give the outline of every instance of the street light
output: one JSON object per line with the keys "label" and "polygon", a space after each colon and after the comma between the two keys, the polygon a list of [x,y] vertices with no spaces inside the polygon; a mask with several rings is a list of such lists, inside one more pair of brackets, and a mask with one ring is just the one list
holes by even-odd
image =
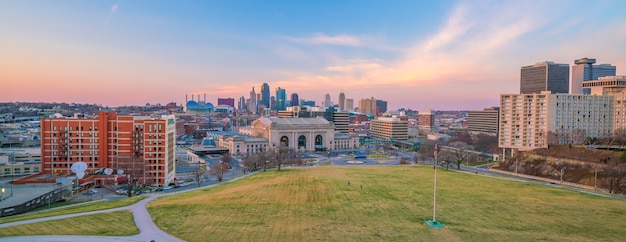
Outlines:
{"label": "street light", "polygon": [[1,202],[4,198],[4,195],[3,197],[5,190],[4,186],[1,190],[2,194],[1,192],[0,199]]}

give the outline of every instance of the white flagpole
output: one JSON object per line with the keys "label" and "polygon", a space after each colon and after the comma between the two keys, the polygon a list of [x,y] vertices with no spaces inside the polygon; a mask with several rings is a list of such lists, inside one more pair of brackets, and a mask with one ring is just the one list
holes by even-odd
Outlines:
{"label": "white flagpole", "polygon": [[436,221],[436,194],[437,188],[436,190],[437,182],[437,160],[437,151],[438,147],[437,144],[435,144],[434,149],[434,159],[435,157],[434,166],[434,193],[433,212],[433,221]]}

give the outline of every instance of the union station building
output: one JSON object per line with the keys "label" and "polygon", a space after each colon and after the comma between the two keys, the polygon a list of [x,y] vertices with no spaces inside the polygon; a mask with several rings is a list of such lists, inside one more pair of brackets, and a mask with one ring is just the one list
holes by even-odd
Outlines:
{"label": "union station building", "polygon": [[[250,127],[240,129],[240,133],[250,135],[250,138],[233,137],[231,136],[220,137],[219,143],[224,147],[229,149],[231,154],[237,155],[244,154],[249,155],[269,150],[282,145],[292,148],[298,151],[317,151],[348,150],[357,149],[360,145],[358,136],[345,133],[336,132],[334,125],[325,119],[320,117],[316,118],[277,118],[273,117],[267,118],[263,117],[254,121]],[[263,138],[264,142],[260,142],[258,138]]]}

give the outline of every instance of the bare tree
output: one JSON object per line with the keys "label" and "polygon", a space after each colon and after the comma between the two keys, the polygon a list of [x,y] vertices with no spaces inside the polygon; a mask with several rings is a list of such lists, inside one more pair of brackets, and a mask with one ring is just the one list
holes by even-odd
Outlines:
{"label": "bare tree", "polygon": [[200,163],[192,169],[192,173],[196,182],[197,186],[199,187],[201,183],[202,178],[204,178],[207,174],[207,168],[205,164],[202,164]]}
{"label": "bare tree", "polygon": [[212,170],[211,168],[211,173],[215,176],[217,177],[219,183],[220,182],[223,180],[224,175],[228,170],[228,164],[224,163],[221,161],[214,164]]}
{"label": "bare tree", "polygon": [[282,170],[281,169],[281,165],[285,163],[291,163],[292,160],[295,153],[295,150],[292,149],[282,144],[277,148],[275,155],[275,163],[276,161],[278,171]]}
{"label": "bare tree", "polygon": [[226,164],[230,166],[232,161],[233,161],[233,160],[232,156],[228,153],[224,153],[221,158],[221,162]]}
{"label": "bare tree", "polygon": [[126,156],[118,156],[115,162],[114,166],[118,171],[126,180],[127,197],[131,197],[133,195],[133,191],[136,187],[139,179],[141,178],[144,183],[145,167],[143,157],[136,155],[128,155]]}
{"label": "bare tree", "polygon": [[463,142],[458,141],[456,142],[452,142],[449,144],[449,148],[443,149],[444,156],[446,161],[446,169],[450,168],[449,167],[450,163],[456,163],[457,169],[460,170],[460,167],[463,162],[469,161],[473,159],[474,155],[473,153],[469,152],[472,148],[472,146],[467,144]]}

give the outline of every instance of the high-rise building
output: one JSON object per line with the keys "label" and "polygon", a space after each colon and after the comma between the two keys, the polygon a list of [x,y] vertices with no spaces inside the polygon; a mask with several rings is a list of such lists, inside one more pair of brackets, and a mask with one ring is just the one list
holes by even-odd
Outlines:
{"label": "high-rise building", "polygon": [[505,149],[511,149],[513,153],[517,150],[530,150],[538,148],[547,148],[549,139],[557,139],[551,142],[565,144],[582,143],[586,137],[598,138],[608,136],[612,131],[613,109],[614,100],[612,96],[570,94],[551,94],[548,90],[538,94],[501,94],[499,126],[499,147]]}
{"label": "high-rise building", "polygon": [[242,109],[243,110],[246,110],[247,108],[246,104],[246,100],[244,96],[241,96],[238,101],[237,109],[238,109],[240,113]]}
{"label": "high-rise building", "polygon": [[520,83],[520,94],[527,94],[540,93],[543,91],[551,91],[551,93],[569,93],[569,64],[559,64],[549,61],[545,61],[543,62],[539,62],[531,66],[525,66],[521,68]]}
{"label": "high-rise building", "polygon": [[276,90],[276,107],[278,111],[280,111],[285,110],[286,106],[286,90],[279,87]]}
{"label": "high-rise building", "polygon": [[291,98],[290,105],[293,106],[298,106],[300,105],[299,100],[298,94],[296,93],[292,93]]}
{"label": "high-rise building", "polygon": [[313,100],[306,100],[302,99],[301,102],[301,106],[302,106],[305,107],[303,106],[315,107],[316,105],[315,101]]}
{"label": "high-rise building", "polygon": [[614,101],[613,106],[613,130],[614,132],[620,129],[626,129],[626,76],[606,76],[604,77],[599,77],[598,80],[586,81],[583,82],[583,88],[588,89],[591,95],[601,95],[612,96]]}
{"label": "high-rise building", "polygon": [[583,89],[583,81],[598,80],[599,77],[610,76],[616,76],[616,67],[608,64],[593,65],[596,63],[596,59],[590,58],[584,58],[575,60],[575,65],[572,66],[571,76],[570,91],[571,94],[588,94]]}
{"label": "high-rise building", "polygon": [[354,110],[354,100],[350,98],[351,99],[346,99],[345,102],[345,106],[346,110],[344,111],[353,112]]}
{"label": "high-rise building", "polygon": [[359,102],[358,109],[359,107],[359,112],[367,114],[376,115],[376,99],[372,97],[370,98],[372,99],[361,99]]}
{"label": "high-rise building", "polygon": [[490,108],[486,108],[483,110],[472,110],[468,111],[468,120],[467,118],[468,126],[468,131],[475,133],[481,133],[494,136],[497,136],[498,132],[499,111],[499,107],[494,107]]}
{"label": "high-rise building", "polygon": [[263,104],[265,107],[269,108],[270,106],[270,88],[268,84],[267,83],[263,83],[261,86],[260,95],[259,104]]}
{"label": "high-rise building", "polygon": [[248,111],[253,114],[257,114],[258,112],[258,102],[257,95],[253,87],[251,92],[250,93],[250,98],[248,104]]}
{"label": "high-rise building", "polygon": [[419,111],[417,120],[418,130],[424,133],[428,133],[432,131],[435,124],[435,119],[434,121],[435,113],[432,109],[428,109],[428,110]]}
{"label": "high-rise building", "polygon": [[399,118],[395,117],[379,117],[379,118],[370,122],[371,135],[373,138],[382,139],[408,140],[408,122]]}
{"label": "high-rise building", "polygon": [[[159,119],[148,116],[119,116],[115,113],[100,111],[97,118],[60,118],[54,117],[41,119],[41,161],[43,174],[60,175],[72,175],[71,166],[77,162],[84,162],[87,166],[87,173],[94,174],[104,168],[111,168],[117,170],[121,174],[133,175],[140,184],[154,184],[165,185],[174,181],[175,173],[175,138],[176,124],[174,115],[161,116]],[[113,184],[115,176],[102,174],[92,176],[91,180],[98,184]]]}
{"label": "high-rise building", "polygon": [[339,107],[340,111],[346,111],[345,106],[345,95],[342,91],[339,95]]}
{"label": "high-rise building", "polygon": [[387,101],[381,100],[376,100],[376,105],[377,113],[383,113],[387,112]]}
{"label": "high-rise building", "polygon": [[328,92],[326,95],[325,93],[325,96],[324,107],[327,108],[332,106],[330,95]]}

